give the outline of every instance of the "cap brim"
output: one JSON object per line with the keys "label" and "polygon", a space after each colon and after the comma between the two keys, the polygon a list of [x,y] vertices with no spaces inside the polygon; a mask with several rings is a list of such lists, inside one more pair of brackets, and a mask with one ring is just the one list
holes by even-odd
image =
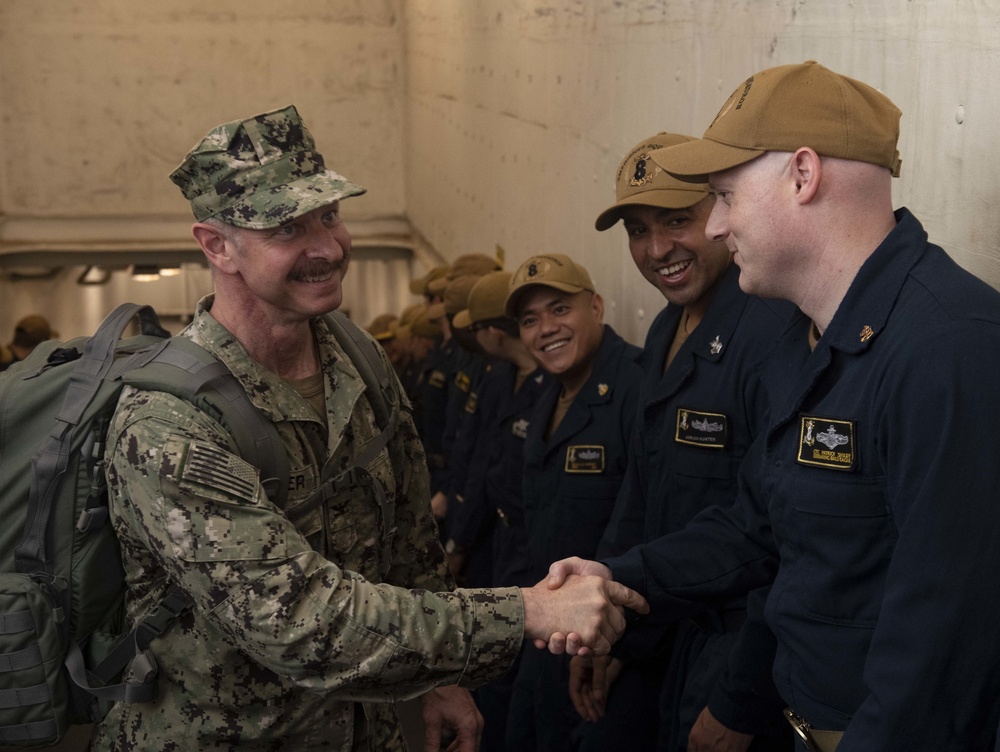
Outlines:
{"label": "cap brim", "polygon": [[257,190],[212,216],[228,224],[247,229],[273,229],[297,217],[340,200],[365,193],[366,189],[329,170],[325,170],[275,187]]}
{"label": "cap brim", "polygon": [[452,322],[452,327],[463,329],[468,328],[473,323],[469,309],[464,309],[456,313]]}
{"label": "cap brim", "polygon": [[447,287],[448,282],[446,278],[442,276],[429,281],[426,285],[426,292],[432,295],[442,295]]}
{"label": "cap brim", "polygon": [[626,206],[639,205],[645,205],[671,209],[680,209],[692,206],[700,201],[710,193],[706,190],[693,188],[687,189],[654,189],[630,195],[622,199],[599,215],[595,222],[595,228],[599,231],[607,230],[616,224],[621,217],[621,209]]}
{"label": "cap brim", "polygon": [[685,182],[700,183],[707,182],[710,174],[722,172],[750,161],[764,154],[764,150],[747,149],[732,146],[708,139],[700,139],[657,150],[651,151],[649,155],[657,165],[676,178]]}

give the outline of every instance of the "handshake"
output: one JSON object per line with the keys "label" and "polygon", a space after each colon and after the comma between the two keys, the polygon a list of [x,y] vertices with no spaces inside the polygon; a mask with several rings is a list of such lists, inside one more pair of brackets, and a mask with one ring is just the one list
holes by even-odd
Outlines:
{"label": "handshake", "polygon": [[521,589],[524,606],[524,622],[525,636],[533,640],[536,646],[556,654],[567,653],[574,655],[605,655],[625,630],[624,607],[644,614],[649,612],[649,605],[643,597],[634,591],[612,580],[610,570],[603,564],[574,557],[556,562],[550,568],[550,575],[533,587]]}

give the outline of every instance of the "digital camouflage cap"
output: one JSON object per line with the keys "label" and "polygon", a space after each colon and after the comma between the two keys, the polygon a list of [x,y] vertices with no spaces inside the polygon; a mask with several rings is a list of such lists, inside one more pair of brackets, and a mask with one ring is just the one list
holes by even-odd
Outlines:
{"label": "digital camouflage cap", "polygon": [[231,225],[251,229],[267,229],[277,227],[291,219],[344,198],[363,194],[366,190],[326,167],[322,155],[315,150],[315,143],[294,106],[290,106],[219,125],[208,133],[170,176],[190,202],[194,216],[199,221],[212,217]]}

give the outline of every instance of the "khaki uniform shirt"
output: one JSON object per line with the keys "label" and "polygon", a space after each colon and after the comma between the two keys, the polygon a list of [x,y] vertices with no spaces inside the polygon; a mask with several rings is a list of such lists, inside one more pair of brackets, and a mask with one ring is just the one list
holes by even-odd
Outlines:
{"label": "khaki uniform shirt", "polygon": [[[518,589],[453,590],[429,507],[427,465],[399,384],[394,397],[404,404],[396,434],[367,469],[385,486],[390,503],[387,515],[366,486],[350,487],[334,496],[296,526],[265,496],[256,469],[240,458],[220,424],[188,403],[165,393],[124,390],[109,436],[111,509],[126,568],[128,613],[133,620],[149,612],[174,582],[192,597],[195,605],[150,646],[159,666],[158,699],[150,704],[116,705],[100,727],[93,749],[162,750],[405,750],[393,703],[449,682],[471,687],[503,674],[517,655],[523,636],[523,608]],[[290,462],[288,510],[311,496],[323,471],[337,475],[379,433],[361,378],[321,319],[312,322],[325,378],[326,424],[285,382],[253,361],[236,339],[209,314],[211,296],[200,303],[196,319],[183,333],[214,353],[236,375],[257,407],[273,419]]]}

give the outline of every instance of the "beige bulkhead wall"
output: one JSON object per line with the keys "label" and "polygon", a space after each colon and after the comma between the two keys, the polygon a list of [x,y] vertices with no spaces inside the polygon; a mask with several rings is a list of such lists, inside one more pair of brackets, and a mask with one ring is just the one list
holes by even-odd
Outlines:
{"label": "beige bulkhead wall", "polygon": [[[162,0],[150,3],[127,0],[1,0],[0,5],[0,251],[78,250],[81,265],[92,251],[117,250],[124,265],[136,249],[196,248],[190,234],[191,210],[168,176],[185,154],[213,125],[295,103],[331,167],[368,188],[369,194],[344,202],[343,214],[355,238],[354,262],[347,279],[347,307],[362,324],[408,295],[411,260],[429,255],[406,223],[404,164],[405,59],[401,0],[314,0],[278,3],[271,0]],[[108,285],[82,288],[75,283],[84,267],[60,267],[49,278],[14,282],[0,265],[0,343],[9,343],[14,322],[27,312],[48,314],[62,336],[92,332],[108,310],[123,299],[151,302],[168,315],[187,312],[212,285],[208,274],[187,270],[182,277],[145,284],[132,283],[125,271],[114,273]],[[51,268],[29,266],[18,270],[33,274]]]}
{"label": "beige bulkhead wall", "polygon": [[996,287],[1000,280],[1000,2],[960,0],[516,0],[412,0],[406,3],[409,124],[407,131],[407,211],[413,223],[444,256],[502,245],[510,267],[539,251],[565,252],[586,263],[610,305],[609,319],[628,339],[639,343],[663,300],[633,267],[621,225],[599,234],[592,226],[597,214],[613,202],[615,169],[631,145],[660,130],[701,135],[731,91],[757,69],[811,59],[880,88],[902,108],[901,134],[902,176],[894,182],[894,204],[912,209],[932,237],[964,266]]}
{"label": "beige bulkhead wall", "polygon": [[[631,340],[639,343],[663,301],[633,267],[620,226],[598,234],[592,221],[613,199],[613,173],[628,147],[660,129],[700,134],[733,88],[754,71],[772,65],[811,59],[880,87],[902,108],[903,175],[895,184],[895,204],[911,207],[937,241],[965,267],[1000,287],[997,133],[1000,111],[1000,0],[552,0],[335,0],[276,3],[266,0],[164,0],[153,4],[121,0],[2,0],[0,6],[0,248],[190,248],[190,214],[167,176],[182,156],[213,124],[295,102],[332,166],[369,188],[369,195],[345,202],[344,213],[358,245],[346,299],[361,321],[383,304],[408,302],[404,279],[436,259],[504,247],[509,268],[538,251],[566,252],[588,265],[608,301],[608,320]],[[75,267],[47,280],[13,283],[0,271],[0,342],[21,313],[51,311],[64,334],[88,332],[115,298],[137,296],[128,280],[80,291]],[[140,293],[170,310],[189,308],[208,284],[194,272],[187,282],[164,281]],[[363,248],[408,247],[417,259],[372,262],[387,278],[361,272]]]}

